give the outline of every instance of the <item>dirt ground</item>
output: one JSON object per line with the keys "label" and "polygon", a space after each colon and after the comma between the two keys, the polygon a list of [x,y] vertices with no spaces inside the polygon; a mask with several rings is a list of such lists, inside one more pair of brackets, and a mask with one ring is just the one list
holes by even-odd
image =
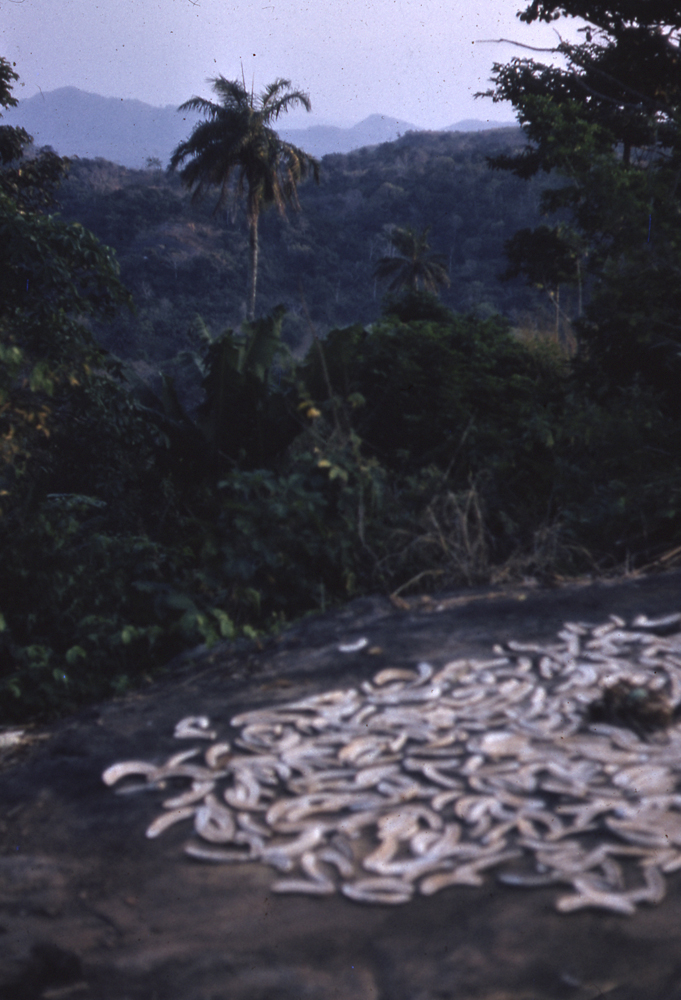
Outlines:
{"label": "dirt ground", "polygon": [[[641,613],[654,616],[681,610],[681,572],[553,589],[478,590],[414,599],[400,609],[385,598],[365,598],[293,626],[260,649],[224,644],[177,661],[166,676],[140,693],[103,703],[53,725],[30,730],[31,740],[0,758],[0,997],[10,1000],[305,1000],[681,1000],[681,873],[669,877],[665,901],[628,917],[593,910],[561,915],[554,909],[555,889],[509,889],[489,877],[483,888],[455,887],[401,906],[363,905],[339,895],[319,898],[271,893],[272,870],[263,864],[207,865],[181,853],[186,831],[176,824],[157,840],[146,840],[144,831],[159,807],[144,795],[120,797],[102,783],[101,773],[114,762],[135,759],[161,761],[179,748],[172,735],[177,721],[188,714],[205,715],[220,729],[238,712],[360,682],[385,666],[414,666],[423,659],[438,667],[455,658],[487,656],[495,643],[508,639],[550,641],[566,620],[602,622],[612,613],[629,620]],[[337,646],[367,637],[364,649],[348,655]]]}

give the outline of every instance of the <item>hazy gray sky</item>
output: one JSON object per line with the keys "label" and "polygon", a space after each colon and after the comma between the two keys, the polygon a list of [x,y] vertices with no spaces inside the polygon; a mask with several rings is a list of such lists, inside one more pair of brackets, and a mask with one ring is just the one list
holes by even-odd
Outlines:
{"label": "hazy gray sky", "polygon": [[[231,79],[241,77],[241,59],[249,87],[254,75],[256,91],[280,75],[310,94],[315,120],[350,125],[375,112],[398,117],[424,128],[439,128],[469,117],[503,121],[514,119],[511,107],[472,97],[476,91],[487,89],[492,63],[526,55],[547,61],[551,58],[505,45],[479,44],[479,39],[509,38],[532,45],[553,45],[557,39],[552,25],[522,25],[515,13],[528,5],[517,0],[481,0],[477,4],[455,0],[142,0],[0,0],[0,54],[14,63],[21,78],[13,93],[19,99],[67,85],[107,96],[139,99],[154,105],[180,104],[195,94],[212,97],[206,78],[220,74]],[[575,39],[578,22],[557,24],[563,36]],[[286,121],[290,127],[313,123],[290,113]]]}

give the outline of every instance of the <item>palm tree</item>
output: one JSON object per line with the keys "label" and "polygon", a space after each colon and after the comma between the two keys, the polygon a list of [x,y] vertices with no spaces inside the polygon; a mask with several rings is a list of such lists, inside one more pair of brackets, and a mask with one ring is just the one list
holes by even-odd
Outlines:
{"label": "palm tree", "polygon": [[392,279],[388,287],[389,291],[395,291],[404,287],[417,291],[420,285],[426,291],[436,293],[441,286],[448,286],[450,282],[444,263],[444,258],[431,252],[428,240],[429,226],[419,233],[410,227],[393,227],[389,237],[389,242],[396,253],[379,259],[374,270],[374,277],[381,279]]}
{"label": "palm tree", "polygon": [[290,91],[290,80],[279,78],[256,97],[237,81],[230,81],[220,76],[209,81],[219,98],[219,104],[196,96],[184,103],[178,110],[200,110],[206,118],[196,124],[190,137],[174,150],[168,167],[171,171],[191,157],[180,173],[181,180],[189,188],[194,188],[192,200],[200,199],[210,187],[218,186],[219,196],[214,212],[224,205],[230,192],[236,197],[247,196],[250,256],[250,281],[247,318],[252,321],[255,315],[258,256],[258,226],[260,211],[274,203],[283,216],[287,203],[298,209],[297,185],[311,173],[319,183],[319,162],[301,149],[280,139],[271,124],[293,105],[302,104],[308,112],[312,109],[308,95],[298,90]]}

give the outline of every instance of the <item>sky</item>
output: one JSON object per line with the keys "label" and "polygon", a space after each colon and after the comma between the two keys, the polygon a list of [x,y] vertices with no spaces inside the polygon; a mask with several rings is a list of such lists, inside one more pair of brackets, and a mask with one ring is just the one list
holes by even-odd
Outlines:
{"label": "sky", "polygon": [[[507,62],[516,55],[551,62],[551,56],[519,49],[509,44],[483,44],[481,40],[505,38],[536,46],[553,46],[558,41],[553,25],[524,25],[515,15],[530,3],[513,0],[371,0],[0,0],[0,55],[16,64],[20,78],[13,90],[18,100],[69,85],[108,97],[135,98],[156,106],[178,105],[193,96],[213,97],[207,78],[223,75],[229,79],[243,78],[258,91],[277,77],[285,77],[311,97],[313,114],[297,111],[286,115],[287,128],[321,123],[351,125],[374,113],[394,116],[421,128],[438,129],[468,118],[512,123],[512,106],[472,97],[476,91],[489,89],[493,62]],[[556,26],[566,38],[576,41],[579,22],[560,21]]]}

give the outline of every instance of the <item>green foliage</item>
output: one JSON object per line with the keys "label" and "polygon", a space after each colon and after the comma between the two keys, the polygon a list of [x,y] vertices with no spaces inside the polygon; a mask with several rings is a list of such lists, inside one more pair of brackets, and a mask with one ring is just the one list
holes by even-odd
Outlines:
{"label": "green foliage", "polygon": [[[311,348],[299,372],[308,391],[315,426],[320,418],[330,427],[338,410],[344,419],[336,421],[348,441],[361,445],[361,452],[350,450],[355,472],[368,462],[382,483],[379,493],[385,498],[397,493],[401,498],[390,514],[384,509],[370,532],[368,512],[364,510],[367,545],[374,551],[372,582],[381,581],[380,562],[389,557],[392,533],[405,531],[404,517],[413,526],[417,511],[406,502],[413,489],[404,485],[436,469],[439,488],[464,498],[475,483],[477,504],[486,509],[486,550],[493,560],[504,560],[517,546],[526,544],[537,524],[545,516],[556,487],[555,443],[566,392],[563,360],[553,354],[528,349],[511,338],[507,324],[499,319],[486,320],[451,315],[446,322],[416,321],[401,324],[391,315],[368,331],[358,326],[330,332],[322,347],[333,392],[329,400],[319,351]],[[358,478],[350,507],[357,525],[369,468]],[[348,466],[326,454],[326,464],[347,482]],[[432,492],[421,499],[424,506],[433,499]]]}
{"label": "green foliage", "polygon": [[[105,367],[109,364],[89,332],[88,318],[112,316],[122,304],[131,304],[130,296],[119,281],[114,255],[78,223],[66,224],[41,212],[53,199],[54,188],[67,166],[50,154],[26,164],[22,154],[28,139],[24,131],[4,128],[0,149],[0,367],[0,495],[10,497],[17,478],[24,474],[33,447],[51,434],[69,389],[89,380],[94,365]],[[9,80],[17,78],[4,59],[0,61],[0,102],[4,107],[14,102],[8,92]]]}
{"label": "green foliage", "polygon": [[287,204],[298,207],[297,185],[310,174],[319,182],[319,162],[297,147],[280,139],[272,126],[290,107],[301,105],[310,112],[311,106],[307,93],[290,90],[290,81],[279,77],[256,98],[237,81],[229,81],[221,76],[211,80],[219,104],[195,97],[184,103],[178,110],[199,110],[207,117],[196,124],[189,139],[179,144],[171,157],[169,170],[173,171],[184,162],[180,175],[183,183],[193,191],[193,200],[200,199],[210,188],[217,187],[219,192],[215,210],[225,206],[230,193],[235,200],[246,194],[250,252],[250,281],[248,319],[255,319],[255,310],[258,262],[258,226],[260,213],[269,205],[275,204],[283,216]]}
{"label": "green foliage", "polygon": [[656,393],[642,386],[620,389],[600,403],[585,396],[577,380],[568,395],[556,442],[557,487],[553,500],[560,514],[565,539],[589,549],[603,567],[609,567],[624,562],[629,566],[653,562],[655,557],[677,544],[681,533],[681,466],[678,458],[681,445],[681,426],[678,420],[661,412]]}
{"label": "green foliage", "polygon": [[381,280],[389,280],[388,290],[392,292],[405,288],[415,291],[422,289],[427,292],[436,293],[439,287],[450,284],[443,257],[433,253],[428,242],[429,227],[425,227],[420,234],[410,227],[403,228],[395,227],[390,231],[389,240],[392,253],[379,259],[374,270],[374,276]]}
{"label": "green foliage", "polygon": [[[572,222],[527,232],[538,198],[485,169],[483,155],[499,149],[500,137],[406,136],[399,143],[325,160],[325,182],[308,202],[308,216],[269,230],[263,270],[271,295],[303,276],[315,316],[351,315],[295,359],[287,345],[310,334],[287,291],[261,319],[224,329],[229,275],[243,275],[243,237],[212,228],[206,215],[191,213],[177,178],[154,171],[124,172],[102,161],[72,169],[72,203],[118,239],[142,309],[136,320],[118,317],[108,336],[137,360],[126,365],[99,347],[103,319],[128,301],[112,252],[80,225],[45,214],[51,180],[8,163],[8,187],[1,187],[0,422],[4,445],[0,531],[4,583],[0,597],[0,720],[55,718],[93,700],[122,694],[157,674],[174,654],[198,644],[268,634],[286,622],[362,594],[431,589],[644,565],[681,543],[681,423],[673,404],[677,357],[675,159],[646,173],[608,146],[618,121],[581,120],[576,104],[551,103],[523,70],[529,92],[524,107],[543,130],[545,165],[563,169],[571,142],[575,169],[563,187],[546,193],[545,208],[576,213]],[[562,283],[588,260],[590,300],[575,364],[553,344],[516,340],[509,319],[494,311],[490,268],[521,215],[524,229],[512,242],[515,269],[536,284]],[[457,296],[476,299],[477,312],[453,312],[454,300],[411,287],[371,307],[371,267],[392,227],[422,227],[436,217]],[[650,192],[669,211],[645,249],[635,217]],[[0,99],[12,72],[0,59]],[[342,309],[339,280],[353,289]],[[9,148],[24,149],[24,136],[8,137]],[[542,240],[542,259],[532,258],[534,237]],[[663,371],[669,380],[665,396],[657,390]]]}
{"label": "green foliage", "polygon": [[[580,551],[588,542],[594,553],[647,551],[639,539],[642,530],[655,547],[667,544],[681,524],[681,476],[655,443],[674,429],[646,395],[623,396],[619,408],[586,402],[569,381],[560,355],[515,343],[503,321],[454,316],[445,323],[385,319],[369,331],[359,325],[332,332],[287,379],[297,390],[298,403],[267,382],[265,357],[235,342],[229,370],[245,375],[247,356],[262,378],[250,377],[308,423],[273,468],[240,468],[237,461],[216,481],[210,465],[197,477],[182,476],[178,442],[154,443],[159,426],[134,402],[118,410],[119,432],[140,435],[128,467],[109,429],[110,480],[101,469],[101,492],[87,491],[85,473],[68,481],[81,487],[55,496],[57,468],[47,472],[27,517],[16,512],[0,520],[0,543],[9,568],[0,637],[0,706],[6,719],[43,718],[136,686],[179,651],[198,643],[267,632],[294,618],[363,593],[401,591],[428,583],[448,586],[484,582],[507,563],[519,572],[576,571],[591,563]],[[537,541],[556,515],[561,525],[550,530],[550,559]],[[158,454],[169,458],[164,480],[154,491]],[[96,396],[80,394],[81,405],[97,415]],[[129,479],[118,495],[110,487],[122,471]],[[72,445],[77,449],[84,430],[76,423]],[[129,521],[135,513],[146,520],[136,531]],[[113,383],[107,382],[109,404],[116,398]],[[333,390],[329,399],[322,352]],[[264,326],[264,339],[275,330],[275,322]],[[144,452],[154,460],[145,473]]]}
{"label": "green foliage", "polygon": [[232,331],[227,331],[209,346],[204,365],[206,373],[203,383],[206,399],[198,411],[197,420],[211,448],[229,459],[238,460],[243,467],[254,468],[268,467],[300,431],[300,425],[287,410],[282,394],[269,392],[268,376],[276,354],[287,353],[280,340],[281,325],[285,311],[284,307],[277,307],[272,315],[244,325],[245,338],[236,341]]}
{"label": "green foliage", "polygon": [[[39,155],[27,158],[26,153],[33,140],[23,128],[0,126],[0,190],[10,197],[23,210],[39,210],[53,206],[57,187],[68,171],[68,160],[59,157],[49,149],[40,150]],[[16,107],[18,102],[11,94],[12,83],[19,78],[6,59],[0,58],[0,108]]]}
{"label": "green foliage", "polygon": [[[449,322],[415,321],[401,324],[390,317],[372,327],[369,335],[355,327],[329,333],[324,346],[332,384],[342,386],[344,393],[357,392],[368,402],[357,417],[357,430],[365,444],[390,468],[403,471],[414,470],[435,460],[449,461],[449,452],[456,450],[466,427],[473,422],[456,460],[464,483],[488,461],[490,451],[500,452],[501,440],[516,441],[518,421],[527,422],[530,409],[537,405],[542,411],[553,402],[550,383],[538,379],[537,358],[510,337],[507,323],[498,318],[485,321],[470,317],[452,316]],[[314,398],[321,399],[322,382],[316,356],[312,351],[308,363],[300,369]],[[559,390],[556,377],[553,394]]]}
{"label": "green foliage", "polygon": [[218,529],[221,535],[219,553],[226,571],[237,579],[242,587],[248,583],[259,592],[263,614],[290,617],[292,607],[307,610],[315,605],[321,583],[330,597],[342,598],[351,595],[352,540],[341,532],[338,517],[334,518],[329,497],[325,495],[325,480],[309,456],[300,459],[296,471],[278,477],[266,470],[239,473],[220,483],[222,501]]}
{"label": "green foliage", "polygon": [[580,0],[557,4],[535,1],[520,17],[528,23],[570,15],[588,20],[583,44],[561,42],[553,51],[567,60],[564,70],[520,58],[505,66],[494,64],[496,89],[486,93],[496,101],[512,101],[530,145],[518,155],[490,157],[490,165],[529,179],[540,170],[557,172],[563,183],[542,193],[542,210],[569,216],[570,221],[521,232],[506,244],[511,263],[508,274],[524,273],[535,283],[580,283],[585,276],[591,299],[575,326],[580,348],[579,369],[586,387],[615,396],[619,388],[644,383],[656,389],[669,412],[681,414],[675,388],[681,375],[681,327],[678,323],[679,301],[675,293],[681,268],[679,172],[681,168],[681,65],[677,56],[681,19],[678,8],[633,1],[625,7]]}
{"label": "green foliage", "polygon": [[145,536],[113,536],[99,532],[90,517],[93,497],[64,497],[60,502],[48,501],[33,512],[29,524],[0,522],[4,565],[2,609],[5,628],[0,634],[0,717],[10,721],[31,716],[43,718],[72,709],[91,699],[107,697],[143,677],[184,648],[205,641],[209,646],[223,637],[233,637],[237,631],[231,618],[220,606],[226,594],[214,590],[196,567],[191,548],[161,546]]}
{"label": "green foliage", "polygon": [[[497,150],[518,148],[519,130],[507,129],[476,133],[416,133],[369,150],[324,158],[320,186],[302,182],[298,192],[302,210],[282,219],[269,212],[260,217],[258,309],[264,316],[280,302],[288,306],[281,335],[297,355],[303,353],[308,331],[300,312],[300,282],[319,333],[356,322],[372,323],[381,313],[381,289],[372,275],[377,259],[388,251],[387,234],[394,225],[421,229],[430,221],[433,252],[444,257],[451,285],[440,290],[444,306],[459,311],[491,308],[511,315],[541,309],[541,295],[518,280],[501,284],[497,277],[504,267],[503,243],[519,228],[538,222],[539,193],[548,181],[542,177],[525,187],[518,179],[489,172],[484,157]],[[183,350],[197,351],[201,345],[193,326],[198,312],[215,336],[228,325],[235,329],[246,314],[249,246],[244,206],[212,216],[213,201],[193,202],[175,174],[128,170],[102,161],[74,161],[60,195],[63,217],[78,220],[117,251],[123,280],[133,293],[138,314],[94,327],[98,341],[119,357],[163,364]],[[404,203],[385,211],[374,204],[374,194],[386,180],[397,180],[406,192]]]}
{"label": "green foliage", "polygon": [[223,467],[257,468],[270,466],[301,430],[301,423],[291,412],[281,391],[273,392],[270,378],[273,361],[288,358],[290,352],[280,338],[284,307],[277,307],[271,315],[243,325],[243,335],[236,337],[232,330],[227,330],[214,340],[201,320],[198,325],[204,344],[203,356],[195,352],[188,356],[202,377],[203,401],[196,409],[195,420],[188,415],[178,397],[173,377],[162,373],[162,392],[158,398],[142,383],[134,383],[133,393],[150,426],[155,428],[157,442],[167,450],[160,460],[165,470],[179,476],[186,482],[215,478]]}
{"label": "green foliage", "polygon": [[383,300],[383,312],[385,316],[394,316],[403,323],[407,323],[417,320],[427,320],[445,324],[453,319],[455,314],[443,304],[435,294],[426,291],[409,289],[396,296],[388,295]]}
{"label": "green foliage", "polygon": [[521,229],[504,245],[509,259],[509,266],[504,274],[505,278],[513,278],[522,273],[539,288],[553,288],[565,283],[573,283],[579,279],[578,266],[584,254],[584,247],[576,233],[561,225],[554,227],[542,225],[533,230]]}

